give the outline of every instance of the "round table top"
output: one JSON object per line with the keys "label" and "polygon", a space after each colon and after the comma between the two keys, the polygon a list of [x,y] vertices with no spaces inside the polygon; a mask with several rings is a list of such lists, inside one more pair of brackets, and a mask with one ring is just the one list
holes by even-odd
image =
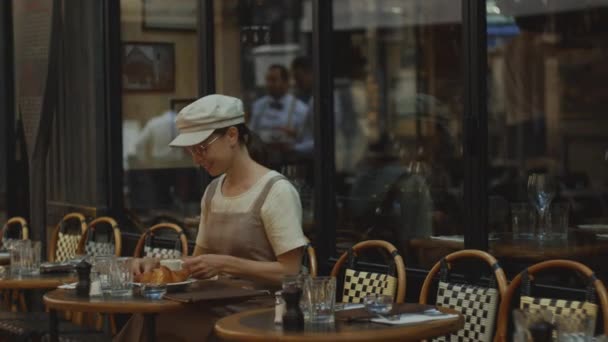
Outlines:
{"label": "round table top", "polygon": [[[457,331],[464,326],[464,319],[462,315],[456,317],[405,325],[388,325],[370,322],[348,322],[336,320],[334,325],[316,325],[307,326],[303,332],[283,332],[281,325],[274,324],[274,308],[265,308],[241,312],[221,319],[215,324],[215,331],[221,338],[231,341],[363,341],[400,341],[428,339],[449,334]],[[452,313],[456,311],[440,309]]]}
{"label": "round table top", "polygon": [[56,289],[45,294],[42,299],[49,309],[54,309],[83,312],[118,313],[158,313],[176,310],[183,308],[183,304],[174,301],[166,300],[152,300],[137,296],[127,297],[95,297],[83,298],[77,297],[74,290],[68,290]]}
{"label": "round table top", "polygon": [[12,275],[9,268],[4,268],[4,272],[0,274],[0,289],[12,289],[16,290],[23,289],[21,290],[34,289],[48,289],[55,288],[63,284],[68,283],[75,282],[77,278],[75,274],[69,273],[42,273],[34,275]]}

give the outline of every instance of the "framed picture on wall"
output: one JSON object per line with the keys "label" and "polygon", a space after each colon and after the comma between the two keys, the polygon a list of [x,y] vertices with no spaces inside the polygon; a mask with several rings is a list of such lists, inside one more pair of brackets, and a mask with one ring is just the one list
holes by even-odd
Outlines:
{"label": "framed picture on wall", "polygon": [[195,31],[197,19],[197,6],[198,0],[174,0],[170,1],[164,0],[142,0],[143,9],[142,18],[142,25],[144,29],[161,30],[172,30]]}
{"label": "framed picture on wall", "polygon": [[171,99],[170,102],[170,106],[171,110],[177,113],[178,113],[186,106],[190,104],[196,100],[196,98],[183,98],[181,99]]}
{"label": "framed picture on wall", "polygon": [[124,91],[163,91],[170,92],[174,91],[175,85],[175,58],[174,43],[140,42],[124,42],[122,46],[122,82]]}

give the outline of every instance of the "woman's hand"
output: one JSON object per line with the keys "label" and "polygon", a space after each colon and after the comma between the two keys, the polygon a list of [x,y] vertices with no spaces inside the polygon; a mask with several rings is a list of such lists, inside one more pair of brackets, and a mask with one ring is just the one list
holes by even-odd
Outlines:
{"label": "woman's hand", "polygon": [[133,259],[131,265],[132,271],[134,275],[138,275],[145,272],[149,271],[159,266],[159,261],[153,258],[149,257],[144,257],[146,258],[137,258]]}
{"label": "woman's hand", "polygon": [[205,279],[213,277],[217,275],[222,272],[222,269],[228,256],[215,254],[205,254],[192,257],[187,257],[183,259],[184,265],[190,272],[192,277],[199,279]]}

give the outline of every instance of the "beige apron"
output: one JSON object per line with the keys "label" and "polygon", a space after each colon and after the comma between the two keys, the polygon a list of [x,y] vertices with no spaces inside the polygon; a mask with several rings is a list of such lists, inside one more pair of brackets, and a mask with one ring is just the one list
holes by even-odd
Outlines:
{"label": "beige apron", "polygon": [[[274,184],[285,177],[278,175],[268,180],[260,194],[254,201],[249,211],[242,213],[229,213],[215,212],[211,205],[211,200],[220,185],[218,178],[212,181],[208,188],[205,203],[206,210],[204,219],[206,228],[202,247],[209,253],[230,255],[242,258],[260,261],[273,261],[277,260],[267,236],[260,213],[267,196]],[[177,312],[160,314],[156,316],[157,341],[203,341],[214,340],[213,331],[214,324],[220,318],[233,313],[256,307],[274,305],[273,298],[251,300],[237,305],[210,307],[204,302],[190,305],[184,305],[184,309]],[[143,326],[143,316],[136,313],[114,339],[114,341],[146,341],[146,335]]]}

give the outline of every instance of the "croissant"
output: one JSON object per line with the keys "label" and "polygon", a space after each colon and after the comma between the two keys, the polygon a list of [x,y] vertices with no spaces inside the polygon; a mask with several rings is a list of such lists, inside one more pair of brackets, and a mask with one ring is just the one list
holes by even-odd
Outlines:
{"label": "croissant", "polygon": [[172,271],[165,266],[161,266],[154,269],[140,274],[137,280],[142,283],[146,283],[163,284],[181,282],[186,280],[190,275],[187,269],[183,269],[179,271]]}

